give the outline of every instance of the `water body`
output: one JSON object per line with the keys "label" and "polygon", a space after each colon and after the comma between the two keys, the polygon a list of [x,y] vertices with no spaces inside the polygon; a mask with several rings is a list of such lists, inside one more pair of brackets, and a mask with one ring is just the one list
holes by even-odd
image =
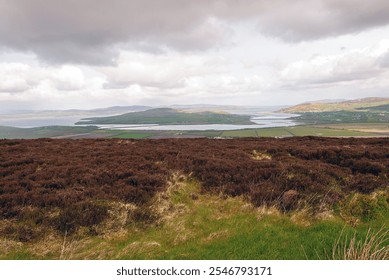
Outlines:
{"label": "water body", "polygon": [[9,126],[21,128],[28,128],[48,126],[73,126],[75,122],[79,121],[81,117],[39,117],[33,116],[29,117],[21,116],[17,117],[13,116],[0,116],[0,126]]}
{"label": "water body", "polygon": [[80,113],[76,114],[66,113],[50,113],[44,112],[42,113],[14,114],[4,115],[0,115],[0,126],[8,126],[22,128],[28,128],[50,126],[75,126],[75,123],[79,121],[84,118],[96,117],[97,116],[101,117],[108,116],[112,116],[112,114],[108,115],[104,115],[102,114],[98,115],[94,114],[84,114]]}
{"label": "water body", "polygon": [[[297,123],[290,119],[290,118],[298,115],[293,114],[275,113],[270,111],[278,108],[261,107],[259,108],[242,108],[231,110],[225,110],[231,113],[238,114],[251,115],[251,121],[256,124],[248,125],[212,124],[204,125],[169,125],[147,124],[134,124],[124,125],[120,124],[102,125],[95,125],[101,129],[132,130],[236,130],[241,129],[264,128],[272,127],[293,126]],[[63,126],[74,126],[76,122],[84,118],[91,117],[90,114],[72,114],[60,112],[52,113],[45,112],[43,113],[36,113],[16,114],[0,115],[0,126],[9,126],[23,128],[27,128],[47,126],[54,126],[58,125]]]}

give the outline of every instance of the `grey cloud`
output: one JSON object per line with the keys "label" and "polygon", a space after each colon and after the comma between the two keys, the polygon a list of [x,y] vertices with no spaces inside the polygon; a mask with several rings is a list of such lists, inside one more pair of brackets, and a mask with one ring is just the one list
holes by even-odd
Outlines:
{"label": "grey cloud", "polygon": [[0,0],[0,45],[23,51],[32,51],[49,62],[70,62],[94,64],[111,63],[111,59],[115,56],[115,45],[129,42],[138,46],[142,44],[147,45],[167,46],[180,49],[191,48],[205,49],[211,46],[221,37],[220,32],[209,32],[211,24],[201,28],[209,17],[206,5],[201,5],[194,1],[185,1],[173,0],[159,1],[145,0],[141,1],[129,0],[113,0],[109,1],[101,0],[72,0],[64,1],[52,0],[48,1],[42,0]]}
{"label": "grey cloud", "polygon": [[381,67],[385,68],[389,68],[389,50],[381,57],[380,58],[378,62]]}
{"label": "grey cloud", "polygon": [[41,42],[34,44],[31,48],[37,55],[43,58],[48,62],[52,64],[60,64],[66,62],[74,63],[78,64],[101,65],[114,65],[115,63],[113,58],[117,56],[118,50],[112,46],[100,44],[95,45],[79,43],[80,42],[53,42]]}
{"label": "grey cloud", "polygon": [[288,84],[283,86],[283,88],[288,89],[297,89],[318,88],[322,88],[328,86],[338,86],[343,84],[354,83],[366,80],[371,78],[381,73],[381,72],[377,70],[375,71],[368,71],[356,73],[352,73],[346,74],[346,73],[335,76],[336,75],[325,78],[320,78],[302,81],[299,81],[293,84]]}
{"label": "grey cloud", "polygon": [[300,41],[320,39],[325,37],[336,36],[364,31],[364,30],[380,26],[384,26],[389,24],[389,2],[385,0],[317,0],[300,0],[292,1],[276,0],[269,4],[259,16],[259,27],[261,31],[269,35],[281,38],[286,41],[298,42]]}
{"label": "grey cloud", "polygon": [[0,45],[13,49],[24,51],[32,51],[45,60],[54,63],[112,64],[120,46],[132,47],[139,50],[157,52],[167,48],[183,51],[192,50],[203,50],[219,45],[229,34],[221,22],[232,23],[236,21],[252,20],[257,21],[261,32],[290,41],[308,40],[360,31],[377,26],[389,24],[389,2],[385,0],[292,0],[240,0],[163,0],[66,0],[0,0]]}

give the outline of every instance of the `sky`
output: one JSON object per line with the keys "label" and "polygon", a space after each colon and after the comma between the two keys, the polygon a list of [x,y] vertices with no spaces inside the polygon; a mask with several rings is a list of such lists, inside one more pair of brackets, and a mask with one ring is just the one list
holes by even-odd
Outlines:
{"label": "sky", "polygon": [[329,99],[351,99],[376,96],[389,98],[389,0],[195,0],[0,0],[0,112],[9,110],[84,109],[113,106],[142,105],[161,106],[175,104],[210,104],[259,106],[290,105],[309,101]]}

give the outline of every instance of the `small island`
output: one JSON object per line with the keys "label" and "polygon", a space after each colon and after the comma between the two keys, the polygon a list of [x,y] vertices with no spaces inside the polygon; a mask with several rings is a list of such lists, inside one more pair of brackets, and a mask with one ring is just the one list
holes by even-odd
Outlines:
{"label": "small island", "polygon": [[223,113],[218,113],[206,111],[207,112],[186,112],[168,108],[157,108],[144,111],[127,113],[115,116],[103,117],[85,118],[75,124],[78,125],[107,124],[147,124],[170,125],[194,125],[217,124],[226,124],[247,125],[254,124],[250,119],[250,115],[242,115]]}

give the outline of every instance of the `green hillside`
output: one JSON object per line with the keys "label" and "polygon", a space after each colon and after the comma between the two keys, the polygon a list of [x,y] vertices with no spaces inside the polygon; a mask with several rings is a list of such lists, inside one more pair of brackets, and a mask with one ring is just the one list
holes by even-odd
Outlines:
{"label": "green hillside", "polygon": [[389,123],[389,98],[365,98],[361,99],[351,100],[339,102],[322,102],[306,103],[283,109],[282,112],[289,113],[296,113],[300,115],[292,119],[305,124],[338,124],[343,123],[347,124],[352,123]]}
{"label": "green hillside", "polygon": [[250,120],[250,116],[230,114],[225,114],[209,112],[201,112],[191,113],[183,112],[169,108],[159,108],[157,109],[152,109],[140,112],[132,112],[116,116],[104,117],[100,117],[84,119],[76,123],[77,125],[84,124],[150,124],[173,125],[184,125],[207,124],[253,124]]}
{"label": "green hillside", "polygon": [[307,124],[322,124],[345,123],[389,123],[389,113],[383,113],[371,110],[365,111],[347,111],[343,110],[341,111],[319,112],[305,112],[298,116],[293,118],[297,121],[300,121]]}
{"label": "green hillside", "polygon": [[389,104],[384,104],[386,105],[382,105],[370,107],[361,107],[357,109],[359,110],[367,110],[377,112],[389,112]]}

